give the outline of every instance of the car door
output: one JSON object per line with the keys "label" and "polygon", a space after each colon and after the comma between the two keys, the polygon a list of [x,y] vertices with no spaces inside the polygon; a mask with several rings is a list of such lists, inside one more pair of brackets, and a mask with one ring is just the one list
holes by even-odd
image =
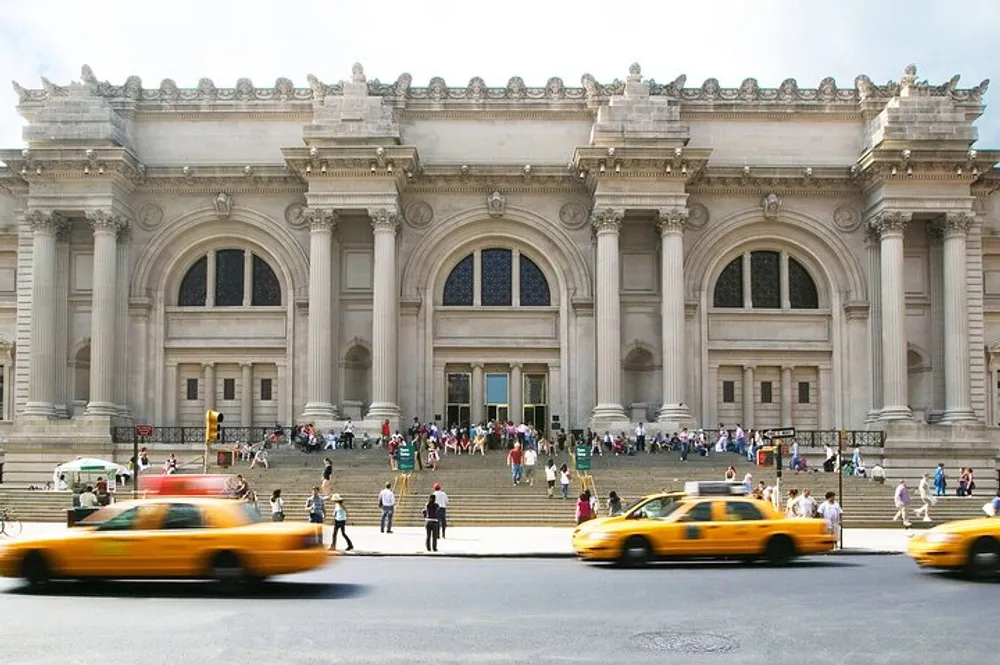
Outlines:
{"label": "car door", "polygon": [[677,516],[670,522],[669,543],[669,554],[681,556],[700,556],[712,553],[713,544],[716,539],[716,531],[719,527],[719,523],[715,522],[713,516],[713,501],[707,500],[701,500],[686,506],[687,510]]}
{"label": "car door", "polygon": [[188,576],[203,570],[205,566],[205,554],[213,534],[209,528],[203,506],[189,503],[172,503],[167,506],[163,520],[154,536],[155,552],[154,556],[160,573],[165,576]]}
{"label": "car door", "polygon": [[761,551],[766,534],[768,523],[760,509],[750,501],[734,499],[720,502],[721,520],[721,528],[718,534],[719,554],[732,554],[739,555],[755,553]]}
{"label": "car door", "polygon": [[162,515],[162,509],[155,505],[140,505],[125,510],[102,524],[89,535],[87,545],[81,549],[84,565],[91,575],[110,577],[132,577],[150,575],[153,563],[150,557],[150,534],[157,526]]}

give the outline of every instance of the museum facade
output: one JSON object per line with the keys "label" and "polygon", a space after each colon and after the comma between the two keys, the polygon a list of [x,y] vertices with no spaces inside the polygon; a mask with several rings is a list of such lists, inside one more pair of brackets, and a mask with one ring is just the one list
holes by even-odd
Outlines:
{"label": "museum facade", "polygon": [[548,428],[711,427],[721,423],[823,430],[882,428],[889,422],[994,426],[1000,421],[1000,181],[994,168],[1000,153],[974,148],[987,82],[969,89],[917,80],[915,67],[882,86],[861,75],[847,88],[825,78],[817,88],[800,88],[792,78],[770,90],[747,78],[738,89],[646,79],[634,64],[625,79],[602,85],[586,74],[575,88],[554,77],[542,88],[528,88],[518,76],[495,88],[478,78],[454,88],[438,77],[417,88],[406,73],[391,85],[369,79],[357,64],[348,80],[330,84],[310,75],[308,88],[283,79],[262,87],[244,78],[228,89],[205,79],[189,90],[168,79],[151,88],[134,76],[120,85],[98,80],[87,66],[80,82],[28,90],[15,83],[27,146],[0,152],[0,341],[3,417],[13,438],[99,433],[115,422],[199,426],[210,407],[224,412],[228,424],[249,426],[313,422],[328,428],[349,417],[363,426],[432,419],[447,423],[503,418]]}

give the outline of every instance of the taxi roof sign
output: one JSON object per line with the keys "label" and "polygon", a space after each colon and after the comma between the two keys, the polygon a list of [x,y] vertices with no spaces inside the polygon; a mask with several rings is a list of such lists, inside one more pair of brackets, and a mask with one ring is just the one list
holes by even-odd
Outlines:
{"label": "taxi roof sign", "polygon": [[746,495],[742,483],[731,481],[687,481],[684,486],[684,491],[686,495],[694,497],[705,496],[739,496]]}

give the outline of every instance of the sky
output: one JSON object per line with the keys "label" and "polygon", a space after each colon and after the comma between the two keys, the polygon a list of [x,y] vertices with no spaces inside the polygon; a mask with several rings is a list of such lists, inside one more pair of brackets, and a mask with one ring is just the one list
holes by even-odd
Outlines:
{"label": "sky", "polygon": [[[800,87],[814,87],[826,76],[834,76],[841,87],[851,87],[857,74],[866,73],[877,83],[899,79],[907,63],[918,65],[918,77],[937,84],[961,73],[961,87],[973,87],[986,77],[995,79],[986,103],[1000,95],[1000,65],[995,65],[1000,37],[1000,0],[935,1],[931,0],[581,0],[508,0],[501,2],[410,0],[287,2],[272,0],[100,0],[0,0],[0,148],[20,148],[23,122],[15,111],[16,96],[8,82],[12,79],[29,88],[40,88],[40,75],[62,85],[79,78],[82,63],[90,64],[98,79],[120,84],[131,74],[140,75],[146,88],[157,88],[162,78],[172,78],[182,87],[193,87],[201,77],[210,77],[218,87],[232,87],[240,76],[269,87],[281,75],[306,88],[309,72],[330,83],[349,78],[352,63],[361,61],[369,78],[391,83],[403,72],[411,73],[414,86],[424,86],[433,76],[442,76],[450,86],[463,86],[478,75],[490,86],[504,86],[511,76],[520,75],[529,86],[541,86],[553,75],[576,87],[586,71],[602,82],[626,78],[631,62],[640,62],[643,74],[665,84],[684,72],[689,87],[715,76],[724,87],[737,87],[744,78],[756,77],[762,87],[777,87],[784,78],[797,78]],[[979,121],[979,148],[1000,148],[1000,107],[988,110]]]}

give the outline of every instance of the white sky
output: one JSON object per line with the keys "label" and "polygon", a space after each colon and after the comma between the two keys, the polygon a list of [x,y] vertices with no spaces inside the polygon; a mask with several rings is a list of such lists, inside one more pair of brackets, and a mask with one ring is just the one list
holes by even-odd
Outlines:
{"label": "white sky", "polygon": [[[960,87],[970,87],[991,76],[995,81],[986,101],[1000,95],[1000,73],[996,66],[1000,32],[1000,0],[933,1],[929,0],[589,0],[423,1],[373,0],[298,2],[275,0],[99,0],[0,0],[0,147],[20,147],[22,122],[14,110],[16,97],[7,81],[13,78],[26,87],[39,88],[42,75],[61,85],[78,79],[82,63],[90,64],[99,79],[121,84],[129,74],[138,74],[149,89],[168,76],[184,87],[193,87],[199,78],[209,76],[219,87],[230,87],[244,75],[263,87],[283,75],[304,88],[309,72],[330,83],[349,77],[352,62],[362,61],[368,77],[390,82],[405,70],[413,75],[413,86],[423,86],[434,76],[442,76],[452,86],[464,86],[472,76],[482,76],[489,86],[503,86],[511,75],[521,75],[529,86],[541,86],[551,76],[561,76],[567,85],[578,86],[581,74],[588,71],[603,83],[626,76],[629,64],[639,61],[644,75],[665,83],[685,72],[690,87],[716,76],[725,87],[736,87],[745,77],[756,77],[763,87],[776,87],[785,77],[797,78],[801,87],[815,87],[824,76],[834,76],[842,88],[852,86],[855,75],[866,72],[874,81],[898,80],[908,62],[918,64],[918,76],[940,84],[956,73],[964,75]],[[980,119],[980,148],[1000,147],[1000,108]]]}

